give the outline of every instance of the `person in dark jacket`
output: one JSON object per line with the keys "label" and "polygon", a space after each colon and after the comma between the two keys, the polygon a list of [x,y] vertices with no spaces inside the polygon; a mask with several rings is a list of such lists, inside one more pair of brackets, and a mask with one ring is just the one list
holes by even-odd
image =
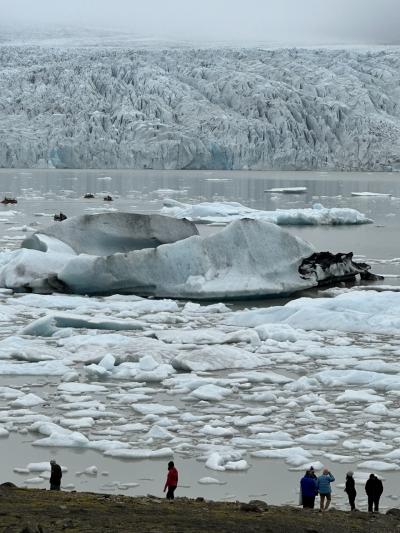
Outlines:
{"label": "person in dark jacket", "polygon": [[50,490],[60,490],[61,481],[62,475],[62,471],[60,465],[59,466],[53,458],[50,462],[51,467],[50,486]]}
{"label": "person in dark jacket", "polygon": [[166,498],[172,500],[174,499],[174,493],[177,487],[178,483],[178,472],[174,465],[174,461],[170,461],[168,464],[168,470],[167,479],[164,488],[164,492],[168,489],[167,493]]}
{"label": "person in dark jacket", "polygon": [[349,471],[346,476],[345,492],[347,493],[348,498],[351,509],[351,511],[355,511],[356,510],[355,503],[356,494],[357,494],[355,486],[355,481],[353,475],[355,474],[351,471]]}
{"label": "person in dark jacket", "polygon": [[369,478],[366,483],[365,488],[368,498],[368,512],[379,512],[379,501],[381,496],[383,492],[383,486],[382,482],[378,477],[373,474],[370,474]]}
{"label": "person in dark jacket", "polygon": [[301,479],[300,484],[303,508],[309,508],[314,509],[315,498],[317,494],[317,483],[315,473],[313,477],[311,470],[307,470],[303,478]]}

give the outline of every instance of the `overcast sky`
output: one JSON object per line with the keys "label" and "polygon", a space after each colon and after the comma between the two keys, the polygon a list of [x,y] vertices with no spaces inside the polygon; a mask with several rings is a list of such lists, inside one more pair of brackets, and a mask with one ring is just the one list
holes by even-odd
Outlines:
{"label": "overcast sky", "polygon": [[364,43],[400,43],[400,0],[0,0],[0,22],[20,25],[31,24],[50,27],[55,24],[89,25],[96,27],[125,29],[141,36],[150,36],[158,38],[188,39],[210,41],[249,41],[315,43],[349,42]]}

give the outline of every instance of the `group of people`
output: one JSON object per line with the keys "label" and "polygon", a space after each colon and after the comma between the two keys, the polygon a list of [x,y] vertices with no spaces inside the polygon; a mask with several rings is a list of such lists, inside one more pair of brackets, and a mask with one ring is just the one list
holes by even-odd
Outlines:
{"label": "group of people", "polygon": [[[167,490],[166,498],[170,500],[174,500],[174,493],[177,487],[178,483],[178,472],[175,466],[173,461],[168,462],[168,472],[166,482],[164,488],[165,493]],[[61,467],[57,463],[53,458],[50,461],[51,472],[50,479],[50,490],[55,490],[59,491],[61,487],[62,471]]]}
{"label": "group of people", "polygon": [[[314,508],[316,495],[320,495],[320,512],[326,511],[329,507],[331,502],[331,483],[335,481],[334,477],[326,467],[320,476],[317,476],[312,465],[306,472],[300,483],[300,497],[303,508]],[[368,512],[379,512],[379,501],[383,491],[383,485],[381,479],[371,473],[365,485],[365,490],[368,497]],[[354,473],[350,470],[346,476],[345,490],[352,511],[356,511],[355,502],[357,493],[355,486]]]}

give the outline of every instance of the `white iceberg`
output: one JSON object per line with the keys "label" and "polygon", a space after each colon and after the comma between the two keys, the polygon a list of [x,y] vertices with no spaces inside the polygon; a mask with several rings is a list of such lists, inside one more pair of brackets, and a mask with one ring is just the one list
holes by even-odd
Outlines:
{"label": "white iceberg", "polygon": [[266,211],[253,209],[236,202],[207,202],[196,204],[187,204],[171,199],[165,199],[163,203],[162,214],[181,219],[185,219],[200,223],[227,223],[245,218],[257,220],[261,220],[279,225],[349,225],[370,223],[373,221],[357,210],[349,208],[326,208],[316,202],[312,208],[280,209],[272,211]]}

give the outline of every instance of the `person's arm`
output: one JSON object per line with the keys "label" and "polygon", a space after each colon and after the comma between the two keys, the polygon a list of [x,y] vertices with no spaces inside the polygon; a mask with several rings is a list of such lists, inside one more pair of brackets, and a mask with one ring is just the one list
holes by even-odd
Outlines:
{"label": "person's arm", "polygon": [[330,482],[334,482],[335,480],[334,476],[329,472],[329,478]]}

